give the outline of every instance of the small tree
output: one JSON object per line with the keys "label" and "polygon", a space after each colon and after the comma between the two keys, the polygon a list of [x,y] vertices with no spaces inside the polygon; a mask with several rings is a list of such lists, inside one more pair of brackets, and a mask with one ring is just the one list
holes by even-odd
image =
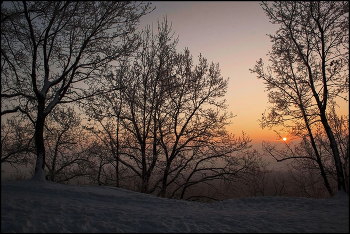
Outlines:
{"label": "small tree", "polygon": [[337,98],[346,98],[341,95],[348,92],[349,82],[349,59],[349,30],[348,19],[349,7],[348,2],[313,2],[278,1],[271,3],[265,1],[261,4],[271,23],[280,25],[280,29],[273,35],[269,35],[273,44],[272,50],[269,54],[271,63],[265,72],[262,60],[258,61],[252,72],[265,81],[269,92],[269,101],[272,105],[269,111],[262,119],[262,127],[282,126],[293,135],[309,141],[315,156],[311,158],[306,151],[302,158],[316,160],[325,185],[332,196],[332,194],[320,154],[315,141],[315,123],[320,122],[326,133],[331,149],[337,175],[338,189],[346,190],[343,168],[338,145],[334,135],[334,129],[330,126],[327,113]]}
{"label": "small tree", "polygon": [[68,183],[70,180],[85,176],[90,176],[93,162],[88,153],[89,145],[90,143],[88,134],[81,126],[81,120],[80,118],[73,108],[68,107],[64,109],[57,108],[52,111],[48,117],[44,136],[47,147],[47,159],[45,163],[46,167],[48,170],[48,180],[55,182],[61,183],[63,182]]}
{"label": "small tree", "polygon": [[[84,91],[84,83],[101,78],[101,71],[111,68],[110,62],[121,56],[126,56],[135,50],[138,45],[138,38],[134,35],[135,28],[141,16],[149,13],[149,5],[141,2],[95,1],[72,2],[68,1],[43,1],[27,2],[12,1],[1,4],[1,83],[2,115],[20,110],[35,124],[35,141],[37,158],[34,177],[44,179],[45,154],[44,129],[46,118],[57,104],[76,101],[106,90],[98,90],[94,89],[89,92]],[[117,87],[108,87],[112,90]]]}
{"label": "small tree", "polygon": [[25,120],[24,116],[15,116],[10,119],[7,119],[6,122],[1,124],[1,163],[8,163],[13,166],[20,165],[25,165],[29,164],[33,162],[35,153],[34,140],[34,132],[32,124]]}

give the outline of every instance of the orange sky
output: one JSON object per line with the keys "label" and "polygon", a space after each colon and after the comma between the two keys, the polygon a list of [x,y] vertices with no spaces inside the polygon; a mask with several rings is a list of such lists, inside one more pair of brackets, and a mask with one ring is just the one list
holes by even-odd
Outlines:
{"label": "orange sky", "polygon": [[157,8],[151,13],[141,18],[141,29],[147,24],[157,25],[157,19],[161,20],[165,14],[169,22],[171,22],[175,32],[175,36],[179,36],[178,50],[180,51],[188,47],[195,60],[200,53],[207,58],[209,62],[220,63],[221,73],[224,78],[230,77],[226,98],[229,105],[229,110],[236,116],[233,120],[233,124],[229,127],[229,131],[239,134],[244,130],[255,141],[260,141],[267,138],[275,139],[275,132],[260,129],[258,120],[267,105],[267,94],[264,90],[264,85],[261,80],[257,80],[256,75],[249,73],[249,68],[253,68],[257,59],[262,58],[267,61],[266,53],[272,46],[266,33],[274,33],[277,27],[269,23],[268,19],[265,15],[258,2],[242,2],[230,1],[224,2],[212,1],[184,2],[170,1],[166,2],[151,2]]}
{"label": "orange sky", "polygon": [[[140,28],[142,28],[147,24],[152,24],[156,27],[158,18],[161,22],[164,15],[167,15],[168,22],[171,22],[175,36],[179,36],[178,50],[181,51],[186,47],[188,47],[195,60],[200,52],[209,62],[220,63],[221,73],[224,78],[230,77],[226,98],[229,105],[229,111],[238,116],[233,119],[233,123],[228,129],[235,134],[239,134],[243,131],[247,133],[253,140],[253,144],[255,148],[261,148],[261,144],[262,140],[277,141],[276,133],[271,130],[260,128],[258,120],[268,105],[267,93],[263,81],[256,78],[256,74],[251,74],[248,68],[253,68],[256,61],[261,57],[266,64],[269,61],[266,55],[271,48],[272,44],[266,34],[274,34],[278,27],[270,23],[267,17],[257,1],[246,1],[242,2],[232,1],[206,1],[186,2],[172,1],[160,2],[156,1],[151,4],[157,7],[153,12],[141,18],[141,23]],[[348,103],[341,102],[341,110],[338,114],[348,114]]]}
{"label": "orange sky", "polygon": [[[161,22],[164,15],[172,25],[175,36],[179,36],[178,50],[182,51],[186,47],[188,47],[195,61],[200,52],[209,62],[220,63],[221,73],[224,78],[230,77],[226,98],[230,110],[236,117],[232,119],[232,125],[227,129],[239,136],[243,130],[252,138],[254,148],[261,149],[262,140],[277,141],[277,135],[272,130],[260,128],[258,120],[268,105],[267,93],[263,81],[256,78],[256,74],[251,74],[249,69],[254,67],[256,61],[262,58],[264,62],[268,62],[266,55],[271,48],[272,44],[266,34],[274,34],[278,26],[272,25],[257,1],[196,1],[192,2],[186,1],[156,1],[151,4],[157,7],[153,12],[141,18],[140,30],[152,22],[155,30],[158,18]],[[338,114],[349,114],[348,104],[342,100]]]}

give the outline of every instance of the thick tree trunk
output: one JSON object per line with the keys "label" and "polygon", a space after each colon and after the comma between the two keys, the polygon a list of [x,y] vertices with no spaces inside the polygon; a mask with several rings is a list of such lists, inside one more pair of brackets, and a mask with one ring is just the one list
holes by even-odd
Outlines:
{"label": "thick tree trunk", "polygon": [[35,127],[35,138],[36,152],[37,156],[35,168],[34,177],[37,180],[45,180],[44,168],[45,166],[45,154],[44,135],[44,131],[45,117],[39,107],[37,119]]}
{"label": "thick tree trunk", "polygon": [[141,193],[147,193],[148,191],[148,177],[145,173],[145,175],[143,175],[141,189]]}

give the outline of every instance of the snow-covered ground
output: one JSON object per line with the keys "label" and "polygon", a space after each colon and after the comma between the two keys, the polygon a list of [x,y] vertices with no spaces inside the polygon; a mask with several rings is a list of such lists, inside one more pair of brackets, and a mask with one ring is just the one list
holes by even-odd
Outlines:
{"label": "snow-covered ground", "polygon": [[154,232],[305,232],[349,232],[349,198],[345,193],[341,192],[331,199],[318,199],[287,197],[262,197],[235,199],[211,203],[202,203],[161,198],[112,187],[65,185],[49,182],[42,182],[30,180],[23,181],[1,181],[1,232]]}

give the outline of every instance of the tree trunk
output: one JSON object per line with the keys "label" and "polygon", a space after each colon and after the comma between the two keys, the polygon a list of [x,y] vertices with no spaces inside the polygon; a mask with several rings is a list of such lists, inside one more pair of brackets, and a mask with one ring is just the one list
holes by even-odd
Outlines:
{"label": "tree trunk", "polygon": [[97,181],[99,186],[103,185],[102,184],[101,181],[101,177],[100,179],[103,165],[103,159],[101,159],[99,167],[99,169],[97,177]]}
{"label": "tree trunk", "polygon": [[170,163],[167,163],[166,167],[164,171],[164,175],[163,177],[161,190],[160,195],[161,197],[165,197],[166,193],[167,183],[167,179],[170,169]]}
{"label": "tree trunk", "polygon": [[119,187],[120,186],[119,181],[119,156],[120,158],[119,153],[119,116],[118,114],[117,120],[116,137],[116,159],[115,157],[116,164],[115,168],[116,172],[116,187]]}
{"label": "tree trunk", "polygon": [[37,157],[36,162],[34,176],[37,180],[46,180],[45,177],[44,171],[45,163],[45,154],[44,135],[44,131],[45,117],[46,117],[43,112],[43,108],[44,104],[41,102],[39,102],[38,109],[37,119],[35,127],[35,141]]}
{"label": "tree trunk", "polygon": [[342,164],[339,154],[339,152],[335,138],[333,133],[331,129],[325,116],[325,113],[322,113],[321,116],[321,121],[323,125],[327,135],[330,142],[330,146],[332,150],[333,156],[335,163],[337,173],[338,191],[342,189],[346,192],[346,188],[345,184],[344,175]]}
{"label": "tree trunk", "polygon": [[321,175],[324,181],[324,184],[331,197],[334,195],[329,183],[326,173],[324,169],[324,167],[322,163],[321,157],[319,153],[313,136],[310,128],[308,124],[306,124],[307,129],[308,129],[310,141],[313,148],[316,156],[316,160],[319,166]]}
{"label": "tree trunk", "polygon": [[116,166],[115,168],[116,172],[116,187],[120,187],[119,180],[119,162],[118,157],[119,159],[119,154],[117,151]]}
{"label": "tree trunk", "polygon": [[147,171],[146,154],[146,150],[145,141],[143,141],[142,144],[141,148],[142,160],[142,176],[141,193],[147,193],[148,189],[148,175]]}
{"label": "tree trunk", "polygon": [[[300,106],[300,109],[302,112],[303,117],[308,133],[311,143],[312,146],[316,156],[316,160],[318,164],[320,169],[321,175],[324,181],[324,184],[331,197],[334,195],[329,183],[324,167],[322,163],[321,157],[317,148],[314,137],[311,130],[309,121],[308,121],[306,113],[304,108],[301,104]],[[301,97],[298,91],[298,95],[300,103],[302,103]]]}

